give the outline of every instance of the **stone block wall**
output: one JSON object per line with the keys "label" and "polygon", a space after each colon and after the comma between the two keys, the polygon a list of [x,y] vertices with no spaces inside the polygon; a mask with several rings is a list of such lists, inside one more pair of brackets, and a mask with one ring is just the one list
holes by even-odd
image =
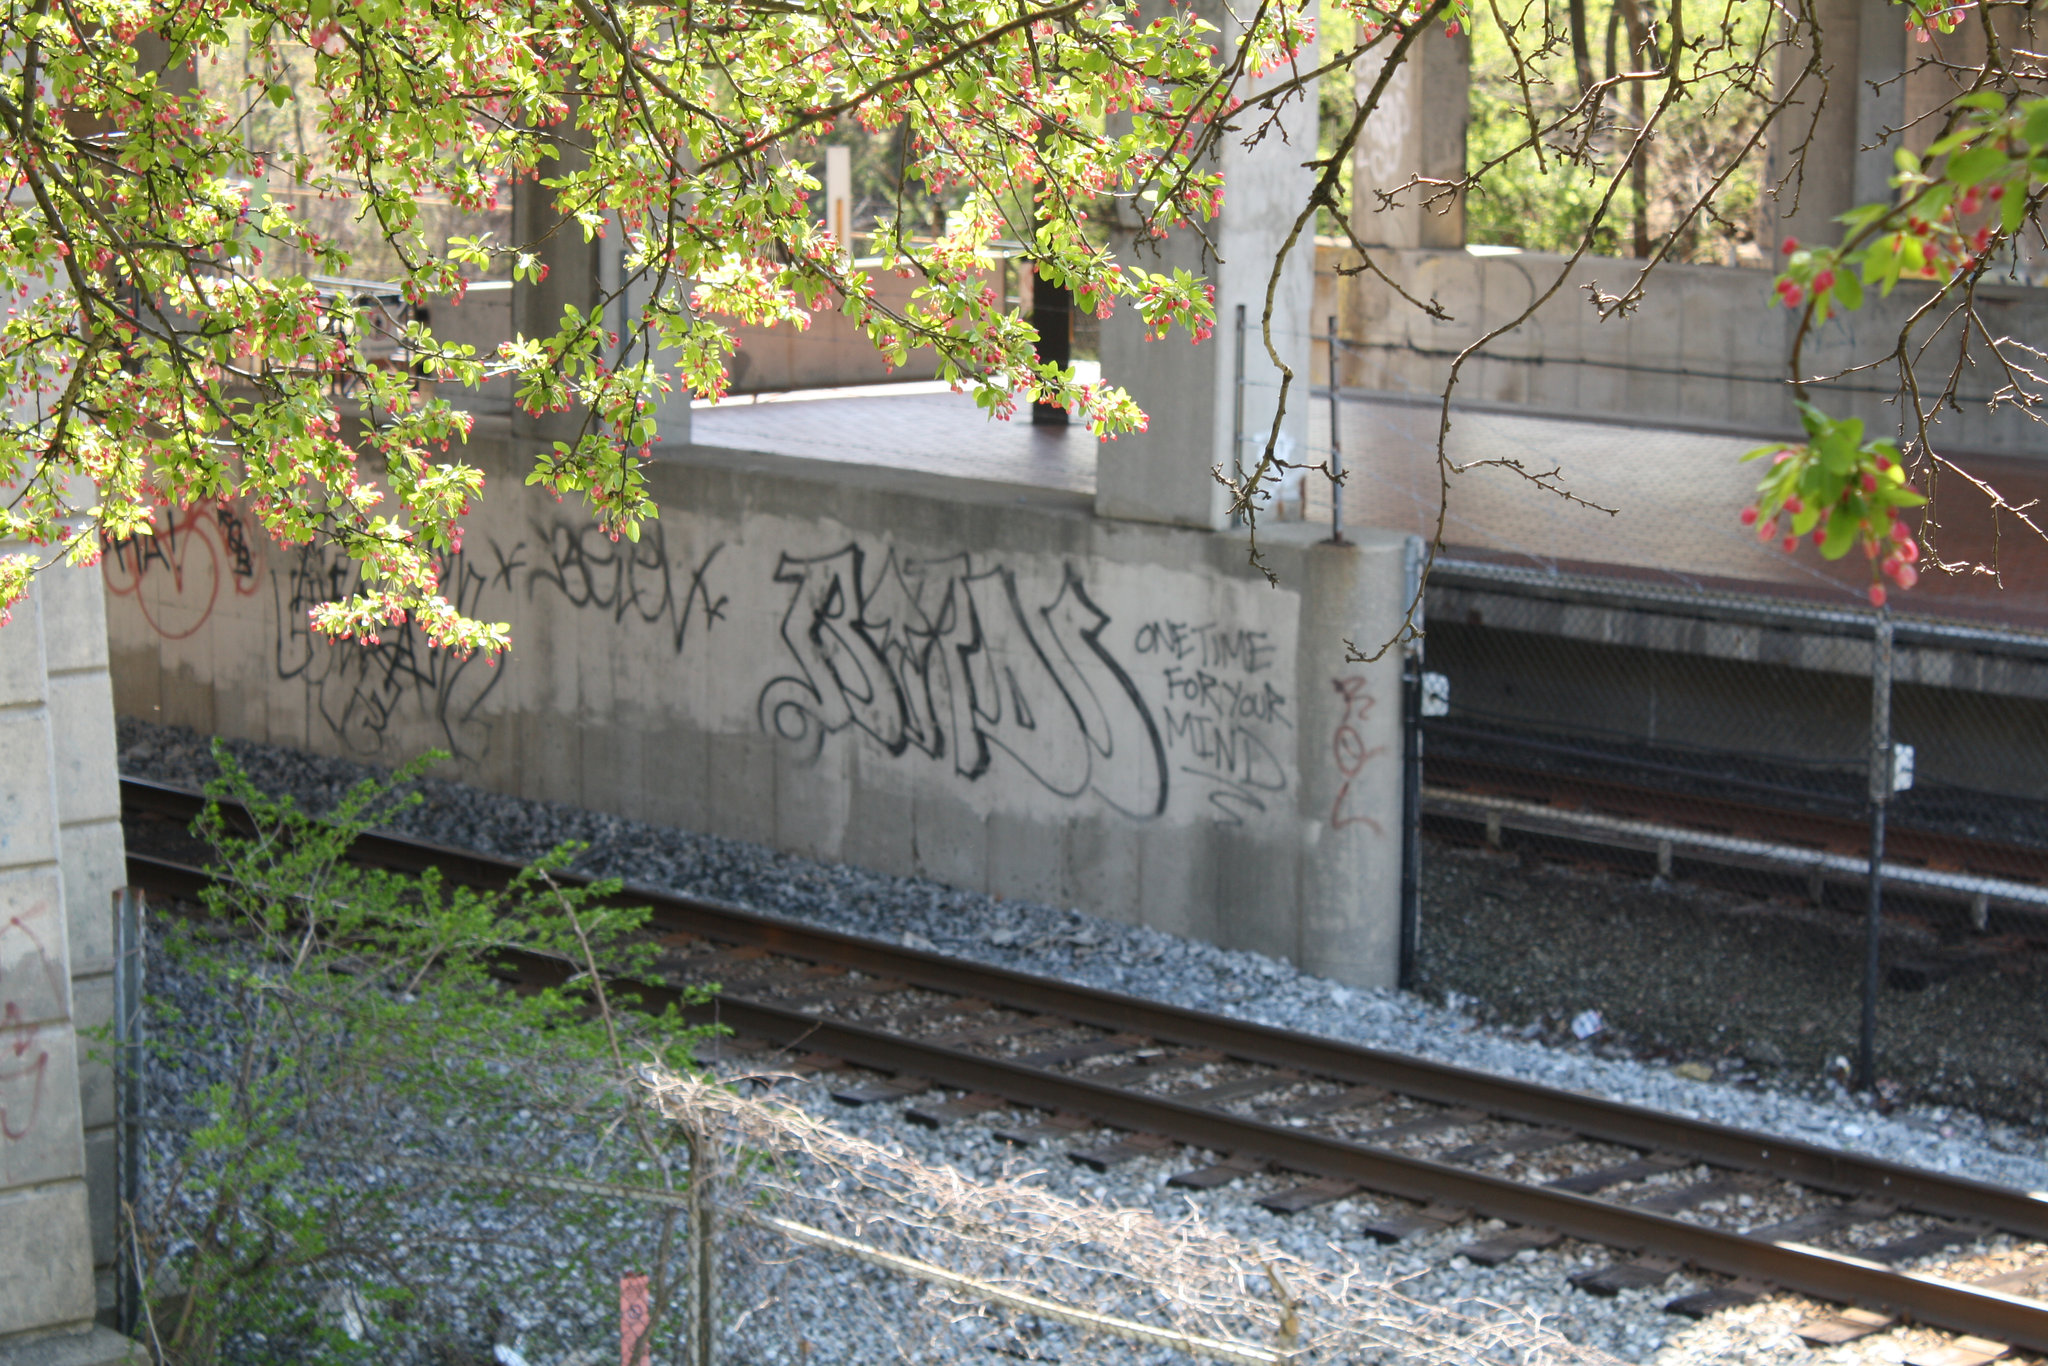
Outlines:
{"label": "stone block wall", "polygon": [[90,1332],[96,1313],[111,1309],[115,1245],[113,1076],[89,1033],[112,1018],[112,894],[125,879],[102,586],[97,570],[46,570],[0,634],[0,876],[0,1361],[32,1338]]}

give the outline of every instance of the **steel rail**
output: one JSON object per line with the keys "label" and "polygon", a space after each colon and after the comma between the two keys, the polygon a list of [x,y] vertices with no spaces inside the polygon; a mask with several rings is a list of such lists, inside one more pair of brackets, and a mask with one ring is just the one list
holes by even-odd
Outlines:
{"label": "steel rail", "polygon": [[[1541,1228],[1613,1248],[1677,1257],[1690,1265],[2033,1350],[2048,1351],[2048,1304],[1879,1264],[1799,1243],[1772,1241],[1689,1223],[1651,1211],[1497,1176],[1109,1085],[726,994],[690,1005],[674,987],[634,982],[631,989],[649,1006],[679,1005],[688,1018],[788,1048],[829,1055],[851,1064],[1045,1110],[1081,1114],[1111,1128],[1159,1134],[1208,1151],[1257,1158],[1299,1174],[1349,1182],[1377,1193],[1468,1209],[1481,1216]],[[177,894],[189,894],[207,875],[189,865],[137,853],[130,856],[131,876]],[[514,965],[543,979],[567,976],[570,964],[520,953]]]}
{"label": "steel rail", "polygon": [[[1208,1013],[803,924],[743,907],[628,885],[618,900],[652,907],[660,927],[819,963],[829,963],[945,994],[982,999],[1023,1012],[1056,1016],[1115,1034],[1138,1034],[1169,1044],[1215,1050],[1240,1060],[1304,1072],[1545,1127],[1567,1129],[1583,1137],[1773,1177],[1834,1194],[1882,1198],[1919,1212],[1992,1226],[2048,1242],[2048,1191],[2024,1191],[1544,1086],[1361,1045]],[[381,833],[359,837],[353,853],[363,861],[413,870],[434,866],[451,880],[500,887],[522,866],[515,861]],[[182,789],[123,779],[123,804],[171,815],[197,815],[203,799]],[[147,862],[131,854],[132,876],[146,882]]]}

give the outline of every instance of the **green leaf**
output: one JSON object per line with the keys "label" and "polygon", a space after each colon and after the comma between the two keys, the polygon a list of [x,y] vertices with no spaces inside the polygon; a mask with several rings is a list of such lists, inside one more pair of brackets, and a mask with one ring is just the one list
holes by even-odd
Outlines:
{"label": "green leaf", "polygon": [[2026,101],[2021,107],[2027,112],[2021,134],[2028,143],[2036,147],[2048,142],[2048,100],[2036,100]]}
{"label": "green leaf", "polygon": [[1823,557],[1830,560],[1840,559],[1852,545],[1858,529],[1858,518],[1846,510],[1837,508],[1828,519],[1826,535],[1821,547]]}
{"label": "green leaf", "polygon": [[270,86],[267,92],[268,97],[274,106],[281,108],[292,99],[292,92],[290,87],[280,82]]}
{"label": "green leaf", "polygon": [[1847,309],[1853,311],[1861,308],[1864,301],[1863,286],[1855,271],[1845,266],[1837,272],[1831,294]]}
{"label": "green leaf", "polygon": [[2017,231],[2024,220],[2027,210],[2027,195],[2018,187],[2009,187],[2000,204],[2000,218],[2002,231],[2009,235]]}
{"label": "green leaf", "polygon": [[1966,187],[1977,184],[2003,169],[2009,159],[2005,151],[1995,144],[1984,144],[1954,155],[1949,159],[1944,178],[1959,186]]}

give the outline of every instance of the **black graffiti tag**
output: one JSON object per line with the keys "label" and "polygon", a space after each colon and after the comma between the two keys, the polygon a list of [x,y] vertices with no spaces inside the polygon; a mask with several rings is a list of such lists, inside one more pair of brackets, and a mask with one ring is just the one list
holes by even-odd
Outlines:
{"label": "black graffiti tag", "polygon": [[[559,520],[551,524],[535,524],[534,531],[544,546],[546,564],[533,567],[526,576],[529,599],[538,585],[547,584],[558,590],[574,607],[610,612],[617,623],[631,615],[646,623],[667,625],[675,653],[681,653],[699,613],[706,629],[726,615],[728,596],[713,598],[705,580],[711,566],[724,547],[721,541],[703,556],[678,593],[679,575],[670,558],[661,524],[651,523],[639,541],[613,540],[596,525]],[[507,582],[525,565],[523,541],[508,552],[492,544],[499,563],[498,576]]]}
{"label": "black graffiti tag", "polygon": [[[412,622],[381,628],[375,643],[333,643],[313,633],[308,617],[311,607],[350,596],[362,588],[357,564],[312,544],[296,551],[289,570],[272,571],[278,630],[276,674],[281,681],[304,680],[314,711],[351,752],[382,755],[390,726],[408,706],[438,727],[451,754],[474,758],[488,750],[490,728],[478,712],[504,672],[451,649],[431,647]],[[463,615],[479,616],[487,578],[457,552],[441,556],[436,562],[443,593]]]}
{"label": "black graffiti tag", "polygon": [[1109,618],[1090,598],[1071,564],[1052,602],[1028,609],[1013,571],[1001,564],[975,572],[966,554],[939,561],[901,562],[891,551],[871,576],[866,553],[856,542],[823,557],[781,556],[773,579],[793,589],[780,632],[798,671],[769,681],[756,702],[762,728],[791,741],[821,746],[828,736],[852,729],[868,735],[892,756],[916,750],[933,759],[950,758],[955,772],[973,782],[1010,761],[1051,792],[1073,799],[1092,791],[1117,810],[1142,818],[1164,811],[1170,788],[1163,737],[1130,676],[1102,643]]}

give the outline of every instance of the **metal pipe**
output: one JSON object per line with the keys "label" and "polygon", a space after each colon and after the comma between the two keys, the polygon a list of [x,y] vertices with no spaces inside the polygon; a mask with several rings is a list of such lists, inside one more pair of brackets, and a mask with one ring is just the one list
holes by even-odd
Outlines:
{"label": "metal pipe", "polygon": [[1339,346],[1336,317],[1332,315],[1327,318],[1327,339],[1329,358],[1329,395],[1331,472],[1331,543],[1344,544],[1342,507],[1343,493],[1343,460],[1341,440],[1341,419],[1339,393]]}
{"label": "metal pipe", "polygon": [[1876,1033],[1882,927],[1883,863],[1886,807],[1893,788],[1893,756],[1890,713],[1893,656],[1892,623],[1887,608],[1879,607],[1873,631],[1871,717],[1869,747],[1870,846],[1868,868],[1864,964],[1858,1054],[1853,1084],[1861,1091],[1875,1086]]}
{"label": "metal pipe", "polygon": [[[1618,847],[1652,850],[1667,842],[1678,856],[1726,864],[1824,874],[1843,880],[1868,878],[1868,859],[1750,837],[1723,835],[1683,826],[1567,809],[1534,802],[1430,786],[1423,791],[1426,808],[1436,814],[1477,821],[1491,816],[1510,829],[1594,841]],[[1885,881],[1928,895],[1940,895],[1966,903],[1978,897],[2035,911],[2048,908],[2048,887],[2009,879],[1894,863],[1884,866]]]}
{"label": "metal pipe", "polygon": [[713,1193],[708,1189],[713,1175],[707,1136],[693,1135],[690,1146],[691,1178],[688,1186],[692,1284],[691,1296],[693,1341],[692,1366],[715,1366],[717,1355],[718,1286],[716,1210]]}

